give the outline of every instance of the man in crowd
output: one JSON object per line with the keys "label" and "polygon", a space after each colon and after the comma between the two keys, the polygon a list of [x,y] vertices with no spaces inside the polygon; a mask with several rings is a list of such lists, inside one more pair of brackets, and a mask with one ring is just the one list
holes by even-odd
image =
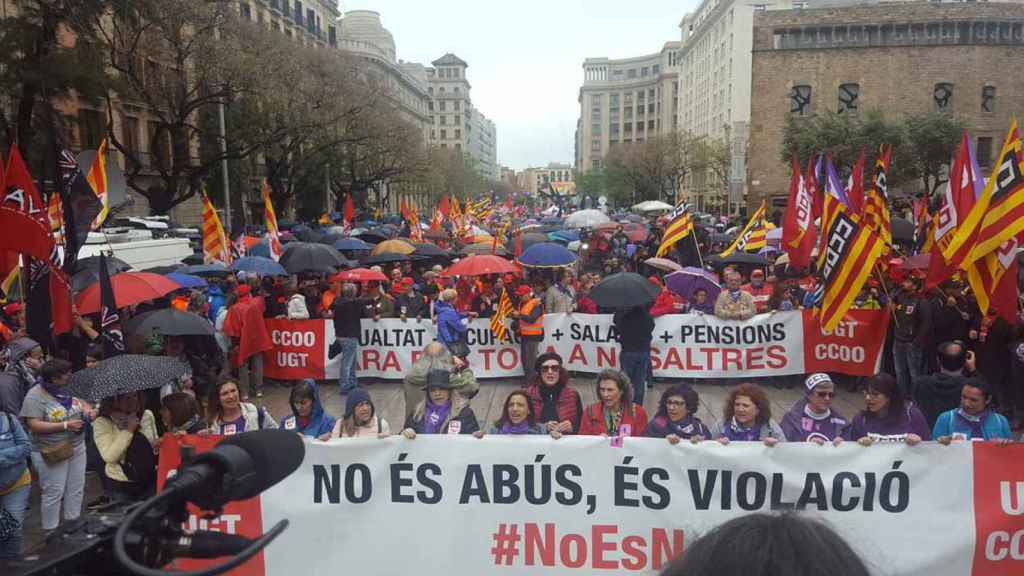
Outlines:
{"label": "man in crowd", "polygon": [[774,285],[765,283],[765,274],[763,270],[759,269],[755,269],[750,276],[750,283],[743,285],[742,290],[751,295],[755,305],[756,312],[760,314],[768,311],[768,303],[774,289]]}
{"label": "man in crowd", "polygon": [[939,414],[956,407],[960,400],[960,391],[969,376],[975,373],[975,362],[974,353],[968,350],[962,341],[951,341],[940,344],[937,351],[937,357],[939,372],[931,375],[918,375],[914,380],[912,397],[930,426],[934,425]]}
{"label": "man in crowd", "polygon": [[736,320],[748,320],[756,314],[756,306],[751,294],[741,289],[742,276],[734,270],[728,270],[725,275],[726,288],[719,295],[715,305],[715,314],[718,318]]}
{"label": "man in crowd", "polygon": [[651,369],[650,351],[655,323],[646,305],[637,305],[625,310],[621,310],[615,313],[613,321],[621,348],[620,357],[620,363],[623,371],[629,378],[633,387],[633,401],[638,404],[643,405],[644,398]]}
{"label": "man in crowd", "polygon": [[535,365],[539,346],[544,336],[544,311],[542,301],[535,296],[532,288],[527,284],[522,284],[516,291],[520,304],[518,310],[513,311],[512,315],[517,321],[520,340],[521,359],[527,383],[534,377]]}
{"label": "man in crowd", "polygon": [[1010,442],[1013,438],[1007,419],[1002,415],[990,409],[992,395],[986,382],[979,378],[969,378],[964,382],[960,392],[961,397],[959,407],[942,413],[934,425],[932,436],[941,444],[948,444],[953,441],[970,441],[975,440],[996,441],[1002,443]]}
{"label": "man in crowd", "polygon": [[366,307],[373,304],[373,300],[369,298],[357,298],[357,289],[355,284],[345,283],[342,287],[340,297],[334,300],[331,312],[336,340],[330,347],[329,354],[331,358],[338,354],[342,354],[339,370],[338,381],[341,395],[345,395],[355,389],[358,385],[356,374],[356,356],[363,312]]}
{"label": "man in crowd", "polygon": [[901,283],[901,287],[894,298],[893,321],[893,356],[897,382],[902,392],[909,397],[914,397],[914,379],[924,374],[924,351],[929,335],[929,315],[924,300],[919,293],[919,281],[909,274]]}
{"label": "man in crowd", "polygon": [[575,309],[575,303],[576,295],[573,286],[574,277],[572,272],[566,269],[562,274],[560,279],[546,290],[544,302],[546,313],[572,313]]}

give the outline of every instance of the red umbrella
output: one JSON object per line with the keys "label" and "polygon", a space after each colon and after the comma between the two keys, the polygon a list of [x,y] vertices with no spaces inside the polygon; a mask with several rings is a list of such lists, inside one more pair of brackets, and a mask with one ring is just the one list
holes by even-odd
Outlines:
{"label": "red umbrella", "polygon": [[518,273],[519,269],[515,264],[504,258],[494,255],[484,254],[469,256],[450,266],[444,273],[447,276],[476,276],[494,274]]}
{"label": "red umbrella", "polygon": [[931,253],[921,253],[910,256],[902,261],[899,268],[906,270],[926,270],[929,268],[931,260]]}
{"label": "red umbrella", "polygon": [[353,282],[357,283],[374,281],[385,282],[389,280],[383,273],[365,268],[357,268],[355,269],[341,272],[331,277],[331,282]]}
{"label": "red umbrella", "polygon": [[[163,297],[172,292],[182,289],[181,285],[161,275],[144,272],[124,272],[111,277],[111,282],[116,304],[120,308]],[[101,307],[100,284],[96,283],[85,289],[77,298],[76,305],[80,314],[90,314],[99,312]]]}

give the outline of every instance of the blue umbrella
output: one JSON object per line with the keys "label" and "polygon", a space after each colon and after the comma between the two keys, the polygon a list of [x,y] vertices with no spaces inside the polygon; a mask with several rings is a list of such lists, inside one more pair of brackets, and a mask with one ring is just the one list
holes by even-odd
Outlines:
{"label": "blue umbrella", "polygon": [[572,230],[558,230],[549,234],[549,239],[557,241],[562,241],[566,243],[578,240],[580,239],[578,231]]}
{"label": "blue umbrella", "polygon": [[573,264],[577,258],[567,248],[559,244],[551,242],[543,242],[531,246],[524,251],[519,258],[519,263],[525,266],[534,267],[561,267]]}
{"label": "blue umbrella", "polygon": [[187,266],[177,272],[188,275],[203,276],[226,276],[230,274],[230,272],[223,264],[217,263],[212,264],[203,264]]}
{"label": "blue umbrella", "polygon": [[234,271],[243,271],[249,273],[254,273],[261,276],[287,276],[288,274],[282,265],[268,257],[256,256],[249,256],[236,260],[229,268]]}
{"label": "blue umbrella", "polygon": [[373,246],[357,238],[342,238],[337,240],[334,244],[335,249],[341,251],[369,251],[373,249]]}
{"label": "blue umbrella", "polygon": [[182,288],[204,288],[208,286],[208,284],[203,278],[193,275],[175,272],[173,273],[166,274],[165,277],[182,286]]}
{"label": "blue umbrella", "polygon": [[271,259],[270,247],[265,241],[260,243],[252,246],[246,252],[248,256],[257,257]]}

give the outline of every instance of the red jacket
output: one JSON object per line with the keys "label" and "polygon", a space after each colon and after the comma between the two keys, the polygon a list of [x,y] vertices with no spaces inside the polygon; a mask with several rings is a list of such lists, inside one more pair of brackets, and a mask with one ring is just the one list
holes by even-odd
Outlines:
{"label": "red jacket", "polygon": [[[598,402],[588,407],[583,414],[578,435],[609,435],[606,424],[603,403]],[[637,404],[632,404],[632,413],[624,413],[620,425],[620,430],[623,425],[630,425],[630,433],[623,435],[634,437],[641,437],[645,435],[648,417],[643,407]]]}
{"label": "red jacket", "polygon": [[762,313],[768,311],[768,302],[774,290],[772,286],[764,282],[760,288],[756,288],[751,284],[742,285],[742,291],[749,293],[753,298],[757,313]]}
{"label": "red jacket", "polygon": [[669,314],[682,314],[685,306],[685,303],[681,297],[667,289],[663,289],[659,294],[650,310],[651,317],[657,317]]}
{"label": "red jacket", "polygon": [[[559,421],[569,421],[572,425],[572,430],[565,434],[575,434],[579,429],[580,425],[581,399],[579,393],[573,388],[566,384],[562,389],[556,401],[556,409]],[[541,384],[533,384],[526,389],[526,393],[531,402],[536,419],[540,420],[543,406],[543,401],[540,389]]]}
{"label": "red jacket", "polygon": [[577,300],[577,312],[587,314],[598,314],[598,309],[596,303],[593,299],[588,296],[579,296]]}
{"label": "red jacket", "polygon": [[243,297],[229,309],[223,328],[224,334],[238,340],[238,354],[235,360],[235,365],[239,366],[252,356],[273,348],[273,343],[265,325],[263,314],[265,305],[262,297],[251,298]]}

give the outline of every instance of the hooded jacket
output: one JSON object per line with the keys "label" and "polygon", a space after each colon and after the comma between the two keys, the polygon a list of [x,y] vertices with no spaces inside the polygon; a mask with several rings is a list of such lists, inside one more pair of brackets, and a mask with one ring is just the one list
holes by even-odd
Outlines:
{"label": "hooded jacket", "polygon": [[9,362],[6,372],[0,373],[0,411],[7,412],[14,415],[20,414],[23,401],[26,394],[37,382],[37,376],[28,372],[26,368],[19,365],[22,359],[40,344],[29,338],[19,338],[10,343],[7,347]]}
{"label": "hooded jacket", "polygon": [[[366,437],[376,438],[380,435],[391,435],[390,427],[387,421],[377,415],[375,406],[367,391],[361,387],[357,387],[348,393],[346,400],[346,408],[344,418],[337,420],[331,432],[331,438],[342,438],[351,437],[355,438]],[[346,435],[346,422],[353,418],[355,407],[364,402],[369,403],[371,408],[371,418],[366,424],[359,426],[353,426],[352,435]]]}
{"label": "hooded jacket", "polygon": [[[451,408],[448,416],[441,424],[439,428],[439,434],[448,434],[450,424],[454,421],[459,421],[459,434],[471,434],[479,430],[479,424],[475,415],[469,405],[469,401],[457,394],[451,394]],[[405,428],[411,428],[418,434],[422,434],[424,429],[424,418],[427,398],[418,403],[413,414],[406,423]]]}
{"label": "hooded jacket", "polygon": [[331,433],[335,425],[335,419],[324,411],[315,380],[307,379],[297,385],[308,387],[313,398],[313,405],[307,425],[303,428],[299,422],[299,416],[294,406],[290,405],[292,414],[281,419],[280,428],[285,430],[298,432],[304,436],[315,438]]}
{"label": "hooded jacket", "polygon": [[223,291],[220,286],[214,285],[210,285],[207,289],[208,317],[212,322],[216,322],[218,314],[225,304],[225,297]]}
{"label": "hooded jacket", "polygon": [[466,317],[456,311],[450,303],[438,300],[435,304],[435,309],[437,322],[438,340],[446,345],[451,344],[459,340],[468,330],[468,323],[464,322]]}
{"label": "hooded jacket", "polygon": [[934,426],[940,414],[948,410],[954,409],[960,406],[961,389],[967,377],[957,374],[939,373],[920,377],[915,379],[914,401],[927,421],[929,428]]}

